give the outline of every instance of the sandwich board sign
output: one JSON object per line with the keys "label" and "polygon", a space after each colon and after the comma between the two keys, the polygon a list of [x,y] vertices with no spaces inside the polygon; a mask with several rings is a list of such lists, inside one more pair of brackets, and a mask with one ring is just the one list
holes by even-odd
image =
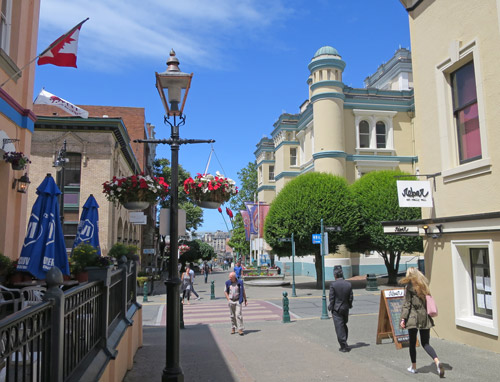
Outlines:
{"label": "sandwich board sign", "polygon": [[397,349],[400,349],[404,346],[409,346],[409,334],[407,329],[403,329],[399,326],[401,319],[401,313],[405,298],[405,288],[398,288],[396,289],[390,289],[382,290],[381,293],[376,343],[381,345],[382,339],[391,338],[394,342]]}

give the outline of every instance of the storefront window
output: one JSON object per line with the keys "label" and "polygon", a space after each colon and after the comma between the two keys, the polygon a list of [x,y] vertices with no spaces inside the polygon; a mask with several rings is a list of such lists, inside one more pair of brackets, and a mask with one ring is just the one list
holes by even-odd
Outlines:
{"label": "storefront window", "polygon": [[470,251],[472,283],[474,306],[474,315],[487,318],[492,318],[492,303],[491,280],[489,263],[488,248],[471,248]]}

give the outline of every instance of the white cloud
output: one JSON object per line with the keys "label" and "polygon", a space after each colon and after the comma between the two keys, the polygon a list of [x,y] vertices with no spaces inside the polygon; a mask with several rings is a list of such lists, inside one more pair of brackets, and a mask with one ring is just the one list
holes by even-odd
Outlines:
{"label": "white cloud", "polygon": [[39,52],[56,38],[87,17],[89,21],[83,25],[79,43],[79,63],[90,63],[96,67],[108,70],[125,69],[128,64],[137,60],[159,59],[165,61],[171,48],[174,48],[181,58],[182,62],[195,66],[213,65],[214,61],[223,62],[222,56],[230,54],[226,45],[229,39],[247,38],[264,34],[276,23],[293,14],[293,10],[285,8],[282,0],[188,0],[180,1],[158,0],[143,0],[139,2],[131,0],[42,0],[41,7],[39,37]]}

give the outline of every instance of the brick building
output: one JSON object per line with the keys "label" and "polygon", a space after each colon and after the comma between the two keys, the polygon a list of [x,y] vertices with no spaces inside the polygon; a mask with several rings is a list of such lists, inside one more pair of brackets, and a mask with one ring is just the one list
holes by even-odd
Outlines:
{"label": "brick building", "polygon": [[110,247],[117,242],[136,245],[141,249],[154,248],[155,206],[144,211],[147,216],[147,225],[131,224],[130,213],[120,205],[108,202],[102,192],[102,184],[114,176],[127,176],[141,172],[150,173],[155,155],[155,145],[133,143],[134,139],[154,138],[154,126],[145,122],[145,108],[78,105],[89,112],[89,118],[85,119],[68,115],[60,109],[49,105],[33,105],[37,117],[33,136],[31,178],[34,185],[29,192],[28,199],[29,211],[36,198],[36,188],[41,182],[46,173],[52,173],[60,186],[62,181],[61,172],[57,172],[53,165],[57,152],[65,142],[68,161],[64,167],[64,233],[68,250],[72,247],[82,207],[89,195],[93,194],[99,205],[99,235],[102,252],[106,254]]}

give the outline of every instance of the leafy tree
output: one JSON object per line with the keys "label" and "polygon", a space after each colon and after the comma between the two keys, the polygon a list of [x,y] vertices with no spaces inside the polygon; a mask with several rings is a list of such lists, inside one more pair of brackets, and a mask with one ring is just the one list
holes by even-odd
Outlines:
{"label": "leafy tree", "polygon": [[182,268],[187,263],[195,262],[200,259],[205,260],[209,260],[215,256],[215,252],[213,248],[209,244],[205,243],[198,239],[191,241],[182,241],[182,244],[188,245],[190,249],[179,256],[179,263],[182,264]]}
{"label": "leafy tree", "polygon": [[[203,210],[198,206],[192,203],[188,198],[183,189],[184,180],[190,177],[190,173],[184,169],[180,164],[178,177],[179,185],[178,200],[179,208],[186,210],[186,228],[191,231],[196,231],[203,222]],[[163,158],[154,160],[153,168],[155,176],[162,176],[169,185],[171,184],[171,173],[170,160]],[[170,208],[170,198],[160,202],[161,208]]]}
{"label": "leafy tree", "polygon": [[253,162],[248,162],[247,166],[243,168],[238,172],[239,186],[239,191],[237,195],[231,198],[229,204],[235,216],[233,220],[233,230],[231,238],[228,245],[241,256],[241,255],[249,253],[249,244],[246,240],[244,223],[239,211],[247,209],[244,203],[244,201],[254,201],[254,196],[257,192],[258,185],[257,178],[257,166],[255,161]]}
{"label": "leafy tree", "polygon": [[397,178],[394,176],[408,175],[408,177],[398,179],[414,179],[412,176],[399,171],[388,170],[368,173],[351,185],[350,189],[355,199],[362,221],[363,232],[359,240],[348,244],[348,248],[353,251],[362,252],[367,250],[376,251],[384,260],[388,273],[388,285],[397,285],[397,273],[402,253],[423,252],[422,240],[420,237],[393,235],[384,234],[381,221],[413,220],[422,218],[420,208],[406,208],[399,207],[396,182]]}
{"label": "leafy tree", "polygon": [[257,173],[257,165],[255,161],[253,162],[248,162],[247,166],[243,168],[237,173],[239,181],[239,191],[237,195],[232,197],[229,203],[230,207],[233,211],[238,211],[242,210],[246,208],[244,202],[247,201],[253,201],[258,188]]}
{"label": "leafy tree", "polygon": [[321,289],[322,275],[320,249],[319,245],[312,244],[312,234],[321,233],[321,218],[326,226],[342,226],[342,232],[328,232],[329,246],[329,253],[336,253],[339,245],[347,241],[346,233],[355,232],[355,227],[359,225],[359,219],[347,182],[344,178],[324,173],[313,172],[298,176],[287,184],[280,192],[272,203],[265,222],[264,233],[266,242],[273,248],[273,252],[280,256],[291,256],[291,242],[279,242],[279,238],[290,237],[294,233],[296,256],[315,255],[316,279],[316,287]]}
{"label": "leafy tree", "polygon": [[231,238],[228,243],[229,246],[241,256],[249,253],[249,243],[250,242],[246,241],[245,229],[242,216],[238,213],[233,220],[233,229],[232,233]]}

